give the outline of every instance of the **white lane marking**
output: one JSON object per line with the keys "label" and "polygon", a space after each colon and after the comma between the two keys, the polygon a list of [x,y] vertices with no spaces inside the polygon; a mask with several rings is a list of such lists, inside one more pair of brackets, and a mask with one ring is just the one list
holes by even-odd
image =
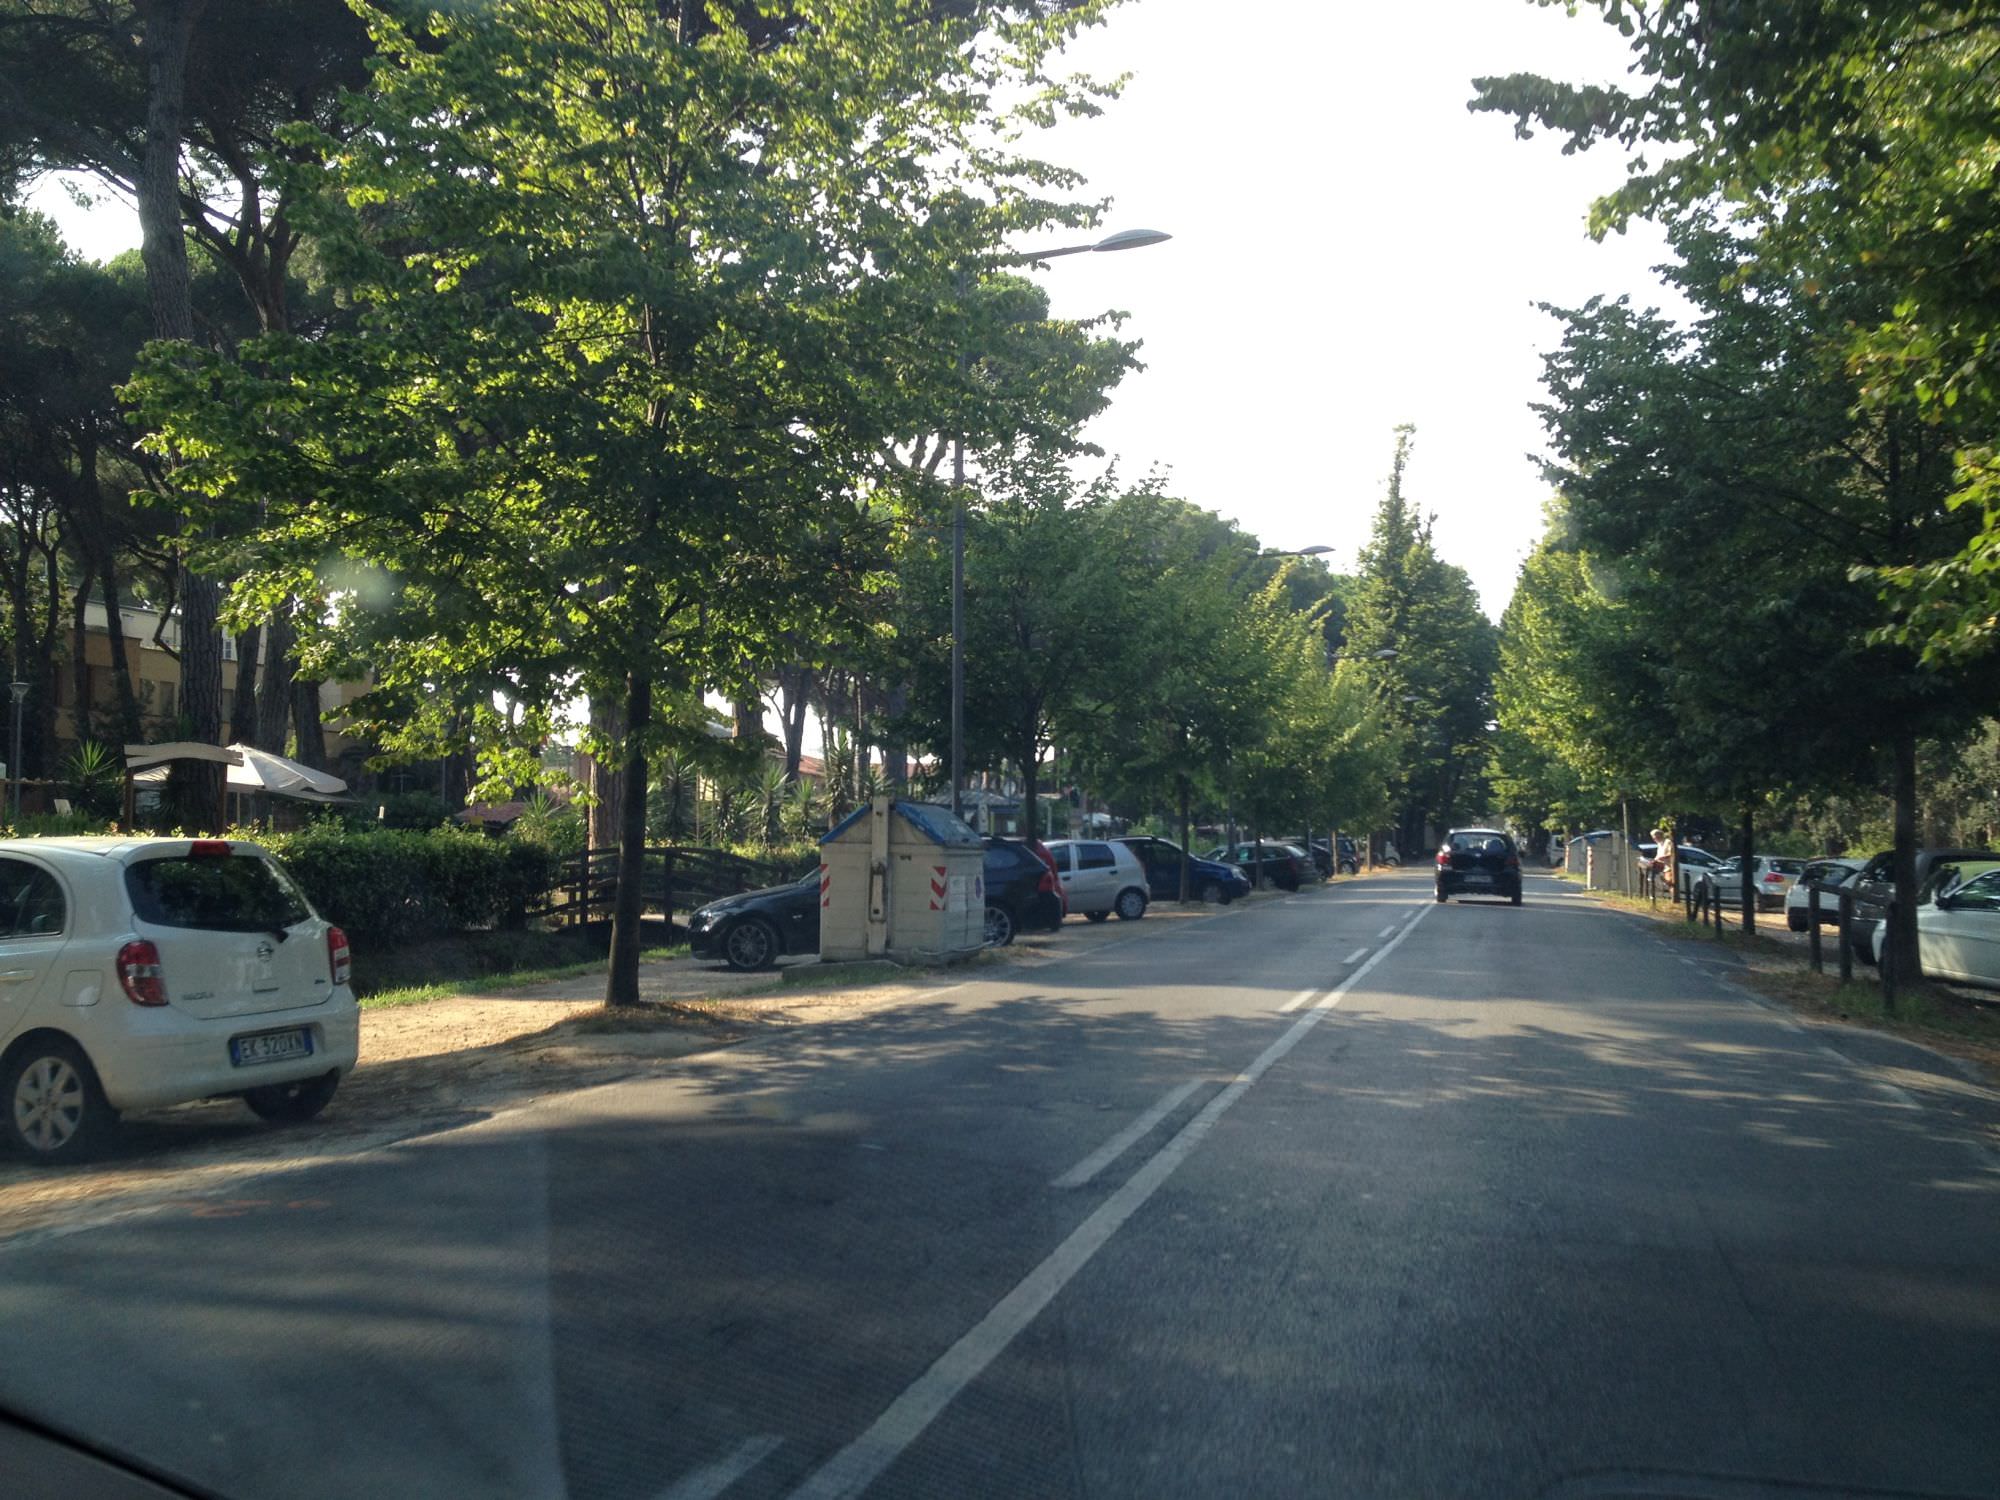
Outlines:
{"label": "white lane marking", "polygon": [[1392,925],[1381,930],[1377,937],[1384,938],[1389,938],[1397,932],[1397,928]]}
{"label": "white lane marking", "polygon": [[1343,966],[1356,963],[1368,953],[1368,948],[1364,946],[1356,950],[1341,961]]}
{"label": "white lane marking", "polygon": [[1080,1224],[1077,1229],[919,1377],[858,1437],[830,1458],[793,1492],[790,1500],[851,1500],[877,1479],[975,1378],[1021,1333],[1199,1145],[1225,1112],[1272,1066],[1292,1050],[1353,986],[1389,956],[1417,923],[1413,920],[1388,944],[1289,1027]]}
{"label": "white lane marking", "polygon": [[1318,987],[1311,987],[1299,992],[1278,1008],[1278,1013],[1282,1014],[1294,1011],[1319,992]]}
{"label": "white lane marking", "polygon": [[1173,1089],[1097,1149],[1063,1174],[1052,1180],[1051,1186],[1059,1188],[1081,1187],[1114,1161],[1184,1102],[1205,1080],[1195,1079]]}
{"label": "white lane marking", "polygon": [[728,1488],[780,1447],[783,1440],[773,1434],[750,1437],[724,1458],[691,1471],[659,1495],[658,1500],[710,1500]]}

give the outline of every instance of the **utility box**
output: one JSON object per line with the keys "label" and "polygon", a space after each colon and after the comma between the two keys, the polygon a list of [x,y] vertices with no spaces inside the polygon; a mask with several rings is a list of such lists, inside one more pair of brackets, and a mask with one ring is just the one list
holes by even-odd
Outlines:
{"label": "utility box", "polygon": [[983,947],[985,903],[983,884],[984,845],[978,833],[944,807],[880,795],[832,828],[820,841],[820,955],[822,962],[882,958],[910,964],[964,958]]}

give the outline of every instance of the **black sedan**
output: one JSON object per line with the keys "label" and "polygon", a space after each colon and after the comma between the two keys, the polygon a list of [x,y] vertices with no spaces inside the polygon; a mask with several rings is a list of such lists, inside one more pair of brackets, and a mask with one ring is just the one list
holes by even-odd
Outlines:
{"label": "black sedan", "polygon": [[1436,856],[1435,901],[1442,903],[1455,894],[1503,897],[1520,906],[1523,899],[1522,870],[1517,846],[1507,832],[1486,828],[1452,829],[1446,836]]}
{"label": "black sedan", "polygon": [[726,961],[735,970],[753,970],[768,967],[783,955],[817,953],[819,945],[819,877],[817,869],[796,883],[737,894],[707,904],[692,914],[686,925],[691,953],[697,959]]}

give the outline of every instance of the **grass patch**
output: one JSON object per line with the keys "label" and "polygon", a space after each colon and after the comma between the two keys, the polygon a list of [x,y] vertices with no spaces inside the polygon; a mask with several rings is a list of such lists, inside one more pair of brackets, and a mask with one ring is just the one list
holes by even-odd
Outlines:
{"label": "grass patch", "polygon": [[[601,931],[571,929],[468,933],[405,949],[365,950],[356,955],[356,992],[363,1009],[426,1003],[478,990],[518,987],[584,976],[605,969],[609,938]],[[650,924],[655,941],[642,949],[642,960],[659,960],[685,955],[687,946],[666,941],[669,931],[664,924]]]}

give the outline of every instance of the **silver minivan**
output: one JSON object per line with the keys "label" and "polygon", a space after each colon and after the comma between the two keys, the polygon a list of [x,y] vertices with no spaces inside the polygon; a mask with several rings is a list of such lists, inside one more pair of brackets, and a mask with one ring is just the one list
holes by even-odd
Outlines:
{"label": "silver minivan", "polygon": [[1114,913],[1125,921],[1143,917],[1151,899],[1144,866],[1128,846],[1114,841],[1058,839],[1046,844],[1055,861],[1057,873],[1066,894],[1068,911],[1100,923]]}

